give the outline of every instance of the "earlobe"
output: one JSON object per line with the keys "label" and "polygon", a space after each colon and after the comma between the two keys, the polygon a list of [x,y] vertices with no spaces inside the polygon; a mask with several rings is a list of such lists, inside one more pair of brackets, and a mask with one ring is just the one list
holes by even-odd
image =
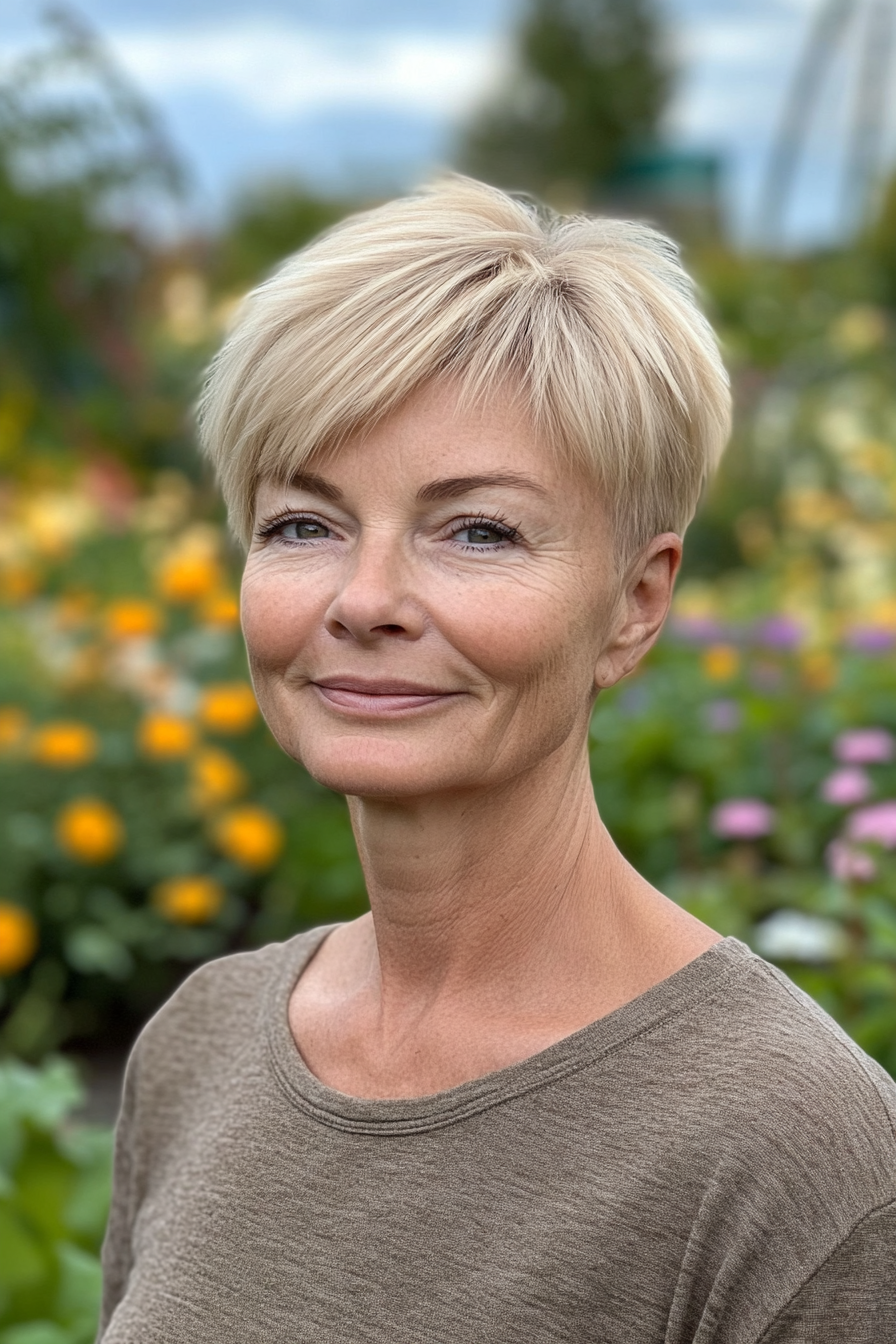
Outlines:
{"label": "earlobe", "polygon": [[595,686],[598,691],[610,688],[632,672],[653,645],[661,630],[669,610],[674,582],[681,558],[682,544],[679,536],[669,533],[655,538],[638,559],[631,572],[625,590],[615,636],[610,644],[599,656],[595,669]]}

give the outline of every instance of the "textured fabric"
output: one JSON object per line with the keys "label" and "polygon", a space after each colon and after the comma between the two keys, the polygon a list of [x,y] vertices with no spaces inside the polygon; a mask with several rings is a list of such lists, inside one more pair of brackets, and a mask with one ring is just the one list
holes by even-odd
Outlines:
{"label": "textured fabric", "polygon": [[736,939],[724,940],[646,994],[518,1065],[424,1099],[374,1101],[347,1097],[324,1086],[306,1068],[291,1037],[286,1008],[296,978],[327,930],[323,928],[256,952],[223,958],[197,970],[145,1028],[130,1058],[117,1134],[113,1204],[104,1250],[103,1344],[572,1344],[896,1344],[896,1086],[812,1001]]}

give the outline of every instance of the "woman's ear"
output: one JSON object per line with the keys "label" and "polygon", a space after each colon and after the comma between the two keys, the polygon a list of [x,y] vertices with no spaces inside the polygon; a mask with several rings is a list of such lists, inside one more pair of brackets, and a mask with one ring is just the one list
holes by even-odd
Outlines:
{"label": "woman's ear", "polygon": [[598,659],[595,670],[595,684],[598,690],[610,688],[635,668],[657,639],[670,607],[675,580],[682,558],[682,539],[674,533],[665,533],[656,537],[641,550],[628,567],[607,642]]}

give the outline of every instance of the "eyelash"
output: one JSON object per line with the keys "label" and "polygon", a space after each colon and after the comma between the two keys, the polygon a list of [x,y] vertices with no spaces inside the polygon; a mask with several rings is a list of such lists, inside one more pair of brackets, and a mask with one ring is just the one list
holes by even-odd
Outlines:
{"label": "eyelash", "polygon": [[[329,526],[320,518],[311,513],[302,512],[281,515],[263,524],[257,531],[256,535],[258,540],[267,540],[275,536],[280,529],[291,523],[313,523],[323,527]],[[303,545],[308,543],[299,540],[280,538],[284,544],[295,546]]]}
{"label": "eyelash", "polygon": [[[514,544],[520,540],[518,528],[512,525],[504,518],[500,516],[487,517],[482,514],[463,518],[455,522],[453,535],[469,529],[482,528],[496,532],[501,539],[501,544],[506,543]],[[321,518],[311,513],[302,512],[281,515],[264,523],[257,531],[256,536],[259,541],[264,541],[276,536],[280,529],[292,523],[313,523],[325,527],[330,527]],[[312,544],[311,539],[303,540],[280,538],[282,543],[291,546],[298,546]],[[469,551],[480,551],[488,549],[488,545],[474,545],[470,543],[459,543],[462,549]]]}
{"label": "eyelash", "polygon": [[[459,533],[469,529],[484,528],[498,533],[503,543],[514,544],[520,540],[520,534],[518,528],[508,523],[506,519],[500,516],[488,517],[481,515],[462,519],[454,525],[454,532]],[[465,551],[481,551],[488,548],[485,546],[478,546],[468,543],[459,543]]]}

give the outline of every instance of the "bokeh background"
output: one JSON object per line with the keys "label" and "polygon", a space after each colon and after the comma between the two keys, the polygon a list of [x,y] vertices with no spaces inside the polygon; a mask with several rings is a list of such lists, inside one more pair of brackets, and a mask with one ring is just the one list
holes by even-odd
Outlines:
{"label": "bokeh background", "polygon": [[101,0],[47,12],[0,0],[0,1071],[0,1344],[87,1344],[95,1332],[99,1248],[108,1197],[110,1131],[123,1058],[139,1027],[199,961],[362,912],[366,901],[343,801],[319,788],[279,752],[259,719],[237,630],[240,557],[229,542],[217,497],[194,452],[191,410],[204,368],[243,293],[323,226],[455,166],[555,205],[651,219],[678,237],[723,340],[738,407],[734,444],[689,536],[672,622],[645,667],[599,704],[592,727],[594,784],[605,819],[632,862],[690,910],[778,963],[886,1067],[896,1071],[896,187],[893,169],[894,0],[399,0],[243,1]]}

